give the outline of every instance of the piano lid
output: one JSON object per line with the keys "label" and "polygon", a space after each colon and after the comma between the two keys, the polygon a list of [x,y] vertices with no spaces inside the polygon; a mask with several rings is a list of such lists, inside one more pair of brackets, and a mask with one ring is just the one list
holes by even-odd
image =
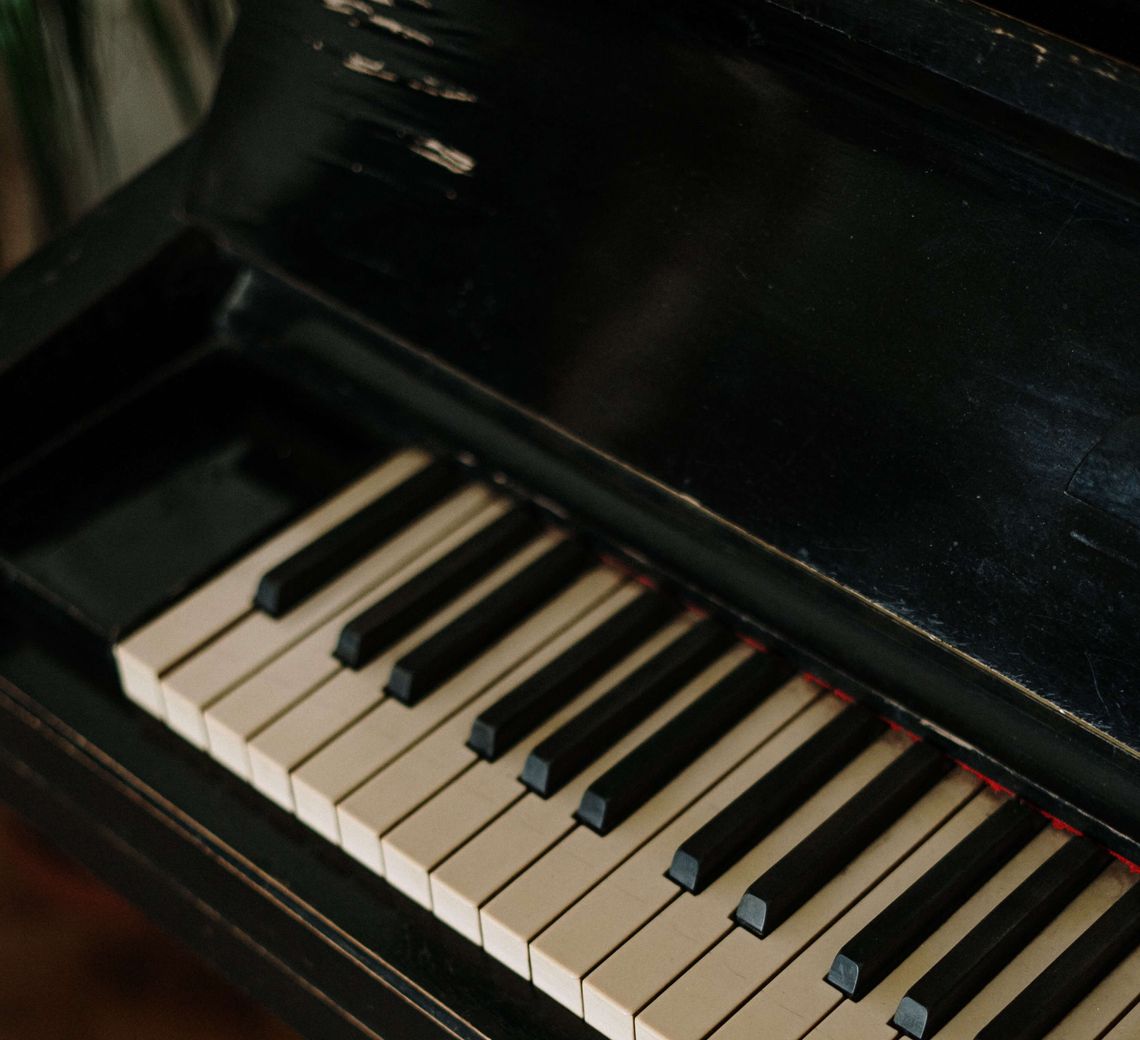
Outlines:
{"label": "piano lid", "polygon": [[817,22],[798,17],[795,3],[627,4],[509,0],[247,0],[204,142],[192,211],[243,255],[320,292],[491,390],[753,534],[766,544],[1135,750],[1140,750],[1140,361],[1140,210],[1125,189],[1140,154],[1140,72],[969,3],[813,4]]}

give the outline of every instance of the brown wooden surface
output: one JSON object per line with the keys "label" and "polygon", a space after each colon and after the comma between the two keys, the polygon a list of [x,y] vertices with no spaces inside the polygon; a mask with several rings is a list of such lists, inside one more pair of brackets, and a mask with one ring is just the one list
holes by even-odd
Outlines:
{"label": "brown wooden surface", "polygon": [[295,1034],[224,982],[206,966],[156,930],[127,903],[60,858],[6,810],[0,809],[0,1040],[92,1040],[234,1038],[245,1040],[288,1040]]}

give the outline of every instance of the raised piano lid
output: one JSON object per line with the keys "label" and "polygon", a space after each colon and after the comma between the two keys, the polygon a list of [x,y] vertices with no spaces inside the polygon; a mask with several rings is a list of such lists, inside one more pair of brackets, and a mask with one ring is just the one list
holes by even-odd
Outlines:
{"label": "raised piano lid", "polygon": [[272,333],[269,354],[283,365],[334,367],[339,392],[402,392],[487,457],[622,537],[941,726],[1136,839],[1140,838],[1140,505],[1136,417],[1140,412],[1140,212],[1130,194],[1140,154],[1140,70],[969,3],[899,0],[889,5],[823,0],[803,19],[796,0],[677,4],[500,0],[247,0],[203,142],[192,212],[242,255],[317,298],[302,306],[260,275],[236,299],[233,319]]}

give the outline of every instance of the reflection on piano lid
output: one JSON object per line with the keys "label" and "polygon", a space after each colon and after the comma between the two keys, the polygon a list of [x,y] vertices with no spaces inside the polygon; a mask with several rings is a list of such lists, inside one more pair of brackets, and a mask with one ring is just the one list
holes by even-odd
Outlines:
{"label": "reflection on piano lid", "polygon": [[388,4],[247,0],[213,114],[197,140],[0,288],[3,393],[12,434],[1,440],[0,791],[126,888],[139,876],[138,899],[317,1035],[669,1038],[1128,1037],[1140,1005],[1140,895],[1126,861],[1140,859],[1139,536],[1133,523],[1140,217],[1135,200],[1139,72],[1125,62],[960,0],[798,4],[798,0],[633,6],[476,0]]}

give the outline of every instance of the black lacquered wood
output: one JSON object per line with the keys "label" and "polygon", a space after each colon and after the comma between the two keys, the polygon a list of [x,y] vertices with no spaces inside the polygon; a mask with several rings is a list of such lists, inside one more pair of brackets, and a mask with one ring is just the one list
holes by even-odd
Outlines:
{"label": "black lacquered wood", "polygon": [[789,816],[885,729],[885,724],[868,711],[853,706],[846,709],[762,777],[680,845],[674,855],[668,873],[669,877],[688,891],[698,893],[718,878]]}
{"label": "black lacquered wood", "polygon": [[924,941],[1045,825],[1044,817],[1011,799],[988,817],[841,948],[834,960],[826,979],[854,1001],[862,998]]}
{"label": "black lacquered wood", "polygon": [[[628,6],[474,0],[448,12],[401,7],[400,23],[435,42],[417,53],[470,100],[460,104],[343,66],[363,36],[349,14],[303,0],[246,5],[196,185],[199,208],[234,246],[394,335],[385,342],[348,323],[315,337],[312,310],[258,312],[277,363],[334,375],[328,393],[382,412],[402,396],[462,445],[822,657],[1024,777],[1047,771],[1041,787],[1076,805],[1085,787],[1108,825],[1135,834],[1140,813],[1131,794],[1129,748],[1140,746],[1140,717],[1127,709],[1140,667],[1131,647],[1140,600],[1117,584],[1121,558],[1137,561],[1135,528],[1067,491],[1068,480],[1111,427],[1135,414],[1138,234],[1133,201],[1059,170],[1101,118],[1134,143],[1135,72],[1000,21],[966,0],[842,2],[848,16],[838,33],[766,3],[762,46],[750,4]],[[1000,94],[1067,107],[1083,129],[1045,164],[1007,142],[1008,126],[981,102]],[[925,67],[933,51],[965,73],[992,76],[967,112],[946,77]],[[413,42],[371,31],[372,57],[396,75]],[[883,61],[878,32],[906,41],[907,69]],[[249,116],[248,98],[274,98],[280,118]],[[425,149],[421,137],[461,154],[458,170]],[[1049,755],[1052,726],[1066,729],[1058,754]],[[234,300],[250,315],[259,302],[246,293]],[[343,123],[344,106],[369,117]]]}
{"label": "black lacquered wood", "polygon": [[1000,903],[905,993],[891,1023],[914,1040],[929,1040],[1045,928],[1048,923],[1111,861],[1107,852],[1080,838],[1074,838],[1053,854]]}
{"label": "black lacquered wood", "polygon": [[490,645],[500,639],[532,612],[540,608],[589,567],[592,558],[586,547],[567,539],[549,550],[434,635],[399,659],[393,667],[385,688],[388,694],[408,705],[418,703]]}
{"label": "black lacquered wood", "polygon": [[554,794],[727,649],[734,641],[732,634],[714,619],[706,619],[674,641],[591,705],[538,744],[528,755],[520,780],[544,798]]}
{"label": "black lacquered wood", "polygon": [[538,531],[541,525],[537,516],[527,508],[517,507],[496,520],[416,576],[348,622],[339,635],[335,655],[346,666],[356,669],[361,668],[501,563]]}
{"label": "black lacquered wood", "polygon": [[761,937],[769,934],[823,887],[920,798],[949,769],[950,761],[928,743],[918,743],[911,747],[756,880],[743,895],[734,915],[736,922]]}
{"label": "black lacquered wood", "polygon": [[272,617],[280,617],[341,574],[459,486],[463,477],[456,467],[442,460],[431,463],[267,572],[259,582],[253,605]]}
{"label": "black lacquered wood", "polygon": [[510,749],[601,676],[677,613],[677,607],[657,593],[647,591],[591,631],[588,635],[490,706],[474,720],[467,746],[492,762]]}
{"label": "black lacquered wood", "polygon": [[737,667],[590,784],[582,796],[575,818],[601,834],[607,834],[642,806],[786,681],[794,672],[787,662],[768,654],[757,654]]}
{"label": "black lacquered wood", "polygon": [[1140,885],[1133,885],[1131,889],[1106,911],[1070,945],[977,1035],[977,1040],[1041,1040],[1127,956],[1140,945]]}

